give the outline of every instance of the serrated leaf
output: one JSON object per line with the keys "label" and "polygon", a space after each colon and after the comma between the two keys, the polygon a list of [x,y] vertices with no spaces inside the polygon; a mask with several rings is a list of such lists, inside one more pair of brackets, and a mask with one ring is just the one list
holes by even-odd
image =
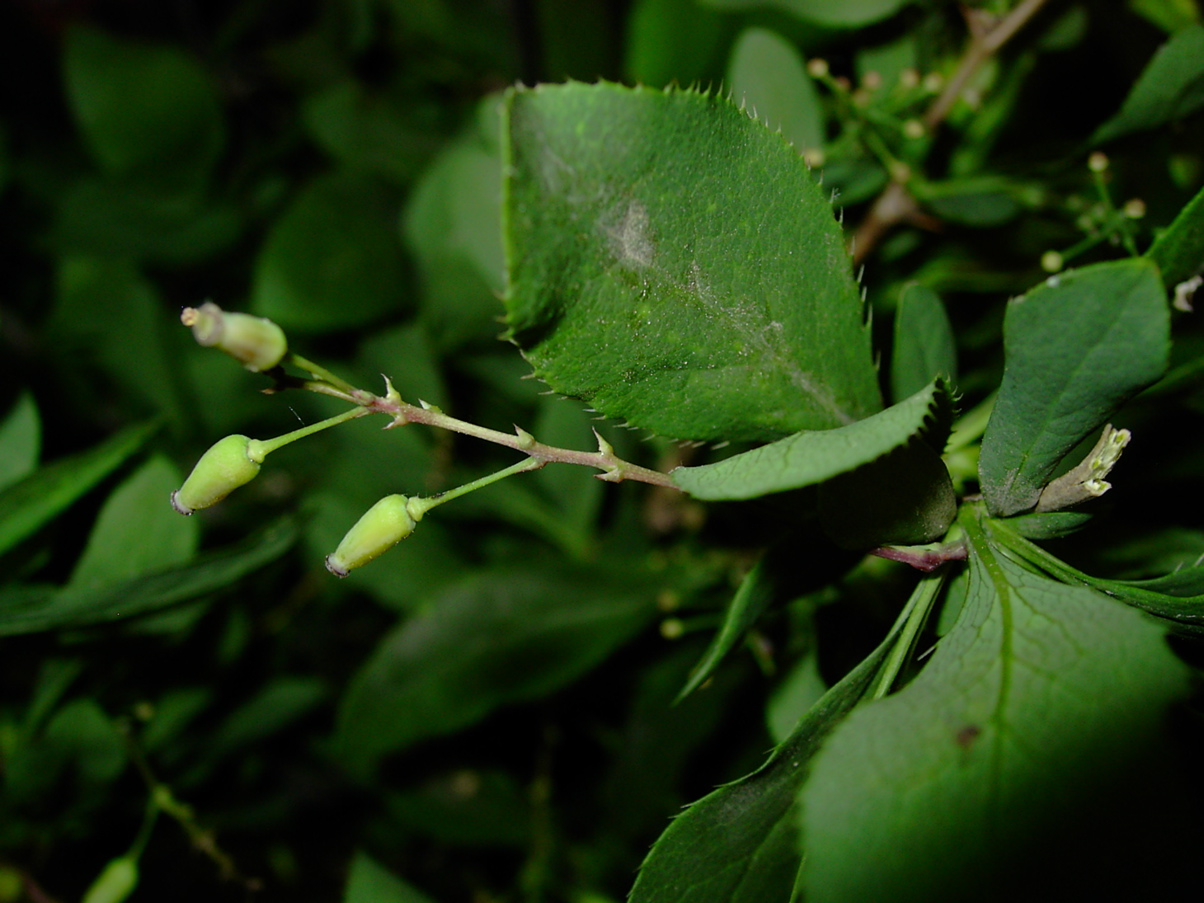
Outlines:
{"label": "serrated leaf", "polygon": [[201,556],[191,563],[95,588],[60,588],[48,586],[19,586],[0,591],[0,636],[95,625],[160,610],[219,590],[280,557],[295,543],[298,533],[296,525],[290,521],[281,521],[243,544]]}
{"label": "serrated leaf", "polygon": [[0,552],[6,551],[49,521],[99,482],[139,449],[158,427],[152,423],[128,428],[92,449],[55,461],[0,492]]}
{"label": "serrated leaf", "polygon": [[355,678],[340,707],[336,743],[343,765],[356,774],[370,773],[380,757],[425,739],[467,726],[502,705],[544,695],[583,673],[642,627],[654,613],[652,590],[644,583],[588,570],[566,570],[553,573],[512,569],[479,571],[438,593],[424,612],[407,620],[387,636]]}
{"label": "serrated leaf", "polygon": [[1169,354],[1169,310],[1156,266],[1140,258],[1087,266],[1051,278],[1025,295],[1009,302],[1004,323],[1005,373],[982,444],[979,467],[982,490],[992,515],[1005,516],[1032,510],[1061,460],[1085,437],[1096,432],[1123,403],[1164,374]]}
{"label": "serrated leaf", "polygon": [[1204,25],[1195,24],[1179,30],[1155,53],[1126,98],[1120,111],[1097,129],[1090,140],[1090,144],[1099,145],[1134,132],[1154,128],[1183,117],[1204,106]]}
{"label": "serrated leaf", "polygon": [[790,899],[799,868],[796,794],[805,777],[809,762],[832,729],[871,691],[880,670],[894,650],[913,607],[909,604],[878,648],[832,688],[800,720],[787,740],[778,746],[766,764],[748,776],[720,788],[688,808],[672,822],[648,853],[629,897],[629,903],[756,903]]}
{"label": "serrated leaf", "polygon": [[800,797],[806,860],[802,889],[808,901],[891,900],[965,900],[968,887],[987,900],[1015,899],[1029,891],[1035,873],[1050,890],[1109,880],[1111,865],[1129,866],[1128,848],[1154,849],[1130,830],[1143,805],[1165,805],[1153,791],[1162,784],[1163,728],[1168,709],[1188,692],[1188,672],[1166,645],[1159,627],[1139,614],[1089,589],[1064,586],[1024,570],[991,547],[975,514],[963,519],[971,545],[969,594],[956,625],[918,676],[898,693],[857,709],[827,738]]}
{"label": "serrated leaf", "polygon": [[802,432],[710,465],[676,468],[670,475],[677,486],[696,498],[707,500],[740,500],[814,485],[872,462],[922,436],[934,449],[943,449],[952,418],[952,405],[947,384],[938,380],[911,397],[864,420],[838,429]]}
{"label": "serrated leaf", "polygon": [[1167,288],[1171,289],[1204,270],[1204,189],[1200,190],[1179,213],[1169,227],[1160,234],[1145,256],[1158,265]]}
{"label": "serrated leaf", "polygon": [[508,271],[507,306],[510,335],[544,381],[561,393],[585,400],[600,412],[667,436],[700,440],[772,439],[797,430],[830,428],[858,421],[881,407],[863,309],[839,229],[825,197],[792,147],[724,99],[692,91],[629,89],[610,84],[572,84],[512,92],[507,98],[505,233]]}
{"label": "serrated leaf", "polygon": [[825,139],[823,111],[818,93],[806,71],[803,57],[796,48],[774,32],[753,26],[741,33],[733,48],[728,69],[728,81],[733,100],[750,110],[772,129],[780,129],[783,135],[800,153],[806,150],[822,148]]}
{"label": "serrated leaf", "polygon": [[935,378],[942,377],[956,383],[957,367],[957,350],[952,326],[940,297],[929,288],[918,283],[908,283],[901,292],[896,310],[890,375],[892,399],[900,401],[923,389]]}

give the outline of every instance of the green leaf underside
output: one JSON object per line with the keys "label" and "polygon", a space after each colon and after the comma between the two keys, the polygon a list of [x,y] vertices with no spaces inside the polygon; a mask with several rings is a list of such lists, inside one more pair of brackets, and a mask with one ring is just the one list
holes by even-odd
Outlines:
{"label": "green leaf underside", "polygon": [[909,604],[879,647],[823,696],[800,721],[792,733],[758,771],[720,788],[688,808],[671,823],[649,852],[630,895],[629,903],[755,903],[789,899],[799,868],[796,793],[806,776],[808,764],[829,732],[868,693],[893,650],[911,610]]}
{"label": "green leaf underside", "polygon": [[508,283],[506,303],[510,334],[542,380],[557,392],[585,400],[601,413],[666,436],[697,440],[767,440],[800,430],[841,427],[881,408],[863,307],[832,209],[794,149],[726,99],[691,91],[571,84],[511,92],[506,101],[508,129],[504,215]]}
{"label": "green leaf underside", "polygon": [[1169,312],[1157,266],[1141,258],[1094,265],[1054,277],[1008,305],[1004,325],[1006,364],[1003,381],[982,444],[979,467],[983,492],[992,514],[1004,516],[1031,510],[1063,457],[1082,440],[1099,429],[1120,405],[1164,374],[1169,354]]}
{"label": "green leaf underside", "polygon": [[1100,880],[1130,864],[1121,848],[1133,841],[1129,822],[1116,822],[1115,811],[1149,796],[1145,780],[1159,771],[1158,751],[1145,747],[1150,737],[1159,737],[1168,706],[1187,692],[1187,671],[1166,646],[1161,630],[1145,617],[1090,589],[1062,585],[1026,571],[991,549],[975,513],[962,518],[971,544],[970,585],[960,618],[917,678],[898,693],[856,710],[834,731],[814,761],[811,778],[800,795],[807,861],[802,878],[807,901],[966,899],[970,887],[978,898],[1003,899],[1042,872],[1039,864],[1082,870],[1075,857],[1111,849],[1115,859],[1091,860]]}
{"label": "green leaf underside", "polygon": [[1125,100],[1120,111],[1097,130],[1090,140],[1091,145],[1098,145],[1133,132],[1154,128],[1187,115],[1204,105],[1204,25],[1195,24],[1177,32],[1154,55]]}
{"label": "green leaf underside", "polygon": [[654,613],[653,594],[645,584],[592,571],[568,570],[559,574],[534,574],[511,569],[484,572],[450,586],[421,614],[404,622],[385,638],[354,681],[343,701],[336,738],[346,766],[355,773],[369,773],[381,756],[423,740],[467,726],[502,705],[542,695],[582,674],[642,627]]}
{"label": "green leaf underside", "polygon": [[136,452],[158,427],[152,423],[129,428],[94,448],[57,461],[38,470],[0,493],[0,552],[6,551],[30,535],[94,486]]}
{"label": "green leaf underside", "polygon": [[294,522],[285,520],[267,529],[244,544],[205,555],[188,564],[97,587],[64,588],[37,586],[15,587],[0,593],[0,635],[24,634],[49,630],[89,626],[149,613],[197,598],[223,588],[280,557],[295,543],[298,533]]}
{"label": "green leaf underside", "polygon": [[864,420],[838,429],[802,432],[713,464],[676,468],[670,475],[677,486],[696,498],[707,500],[742,500],[816,484],[869,463],[921,436],[935,449],[943,449],[952,417],[952,405],[948,384],[938,379],[911,397]]}
{"label": "green leaf underside", "polygon": [[1157,239],[1145,255],[1160,267],[1165,286],[1170,289],[1204,270],[1204,189],[1201,189],[1180,212],[1171,224]]}

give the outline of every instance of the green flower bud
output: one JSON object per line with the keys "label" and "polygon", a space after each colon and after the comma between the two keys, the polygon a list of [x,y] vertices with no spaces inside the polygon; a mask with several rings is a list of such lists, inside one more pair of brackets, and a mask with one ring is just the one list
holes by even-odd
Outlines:
{"label": "green flower bud", "polygon": [[371,561],[410,535],[422,514],[421,510],[411,510],[409,499],[401,495],[390,495],[380,500],[361,517],[345,536],[334,553],[325,558],[327,570],[339,577],[346,577],[350,571]]}
{"label": "green flower bud", "polygon": [[180,489],[171,494],[171,503],[177,512],[188,516],[195,510],[209,507],[220,501],[235,489],[247,483],[257,475],[264,457],[262,443],[242,435],[234,434],[221,439],[206,451]]}
{"label": "green flower bud", "polygon": [[88,889],[83,898],[83,903],[123,903],[138,885],[139,875],[137,862],[132,858],[126,856],[112,859]]}
{"label": "green flower bud", "polygon": [[181,314],[181,323],[190,327],[197,342],[206,347],[215,346],[241,362],[250,370],[258,372],[271,369],[281,362],[288,350],[287,340],[281,328],[270,320],[240,313],[225,312],[211,301],[198,308],[185,308]]}

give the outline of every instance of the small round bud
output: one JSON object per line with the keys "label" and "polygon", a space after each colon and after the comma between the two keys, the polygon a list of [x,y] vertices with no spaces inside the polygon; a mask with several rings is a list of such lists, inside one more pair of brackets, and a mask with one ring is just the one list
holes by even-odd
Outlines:
{"label": "small round bud", "polygon": [[1147,211],[1145,202],[1139,198],[1134,198],[1125,202],[1122,208],[1122,212],[1124,216],[1130,219],[1141,219],[1146,215]]}
{"label": "small round bud", "polygon": [[421,516],[421,510],[411,511],[408,498],[396,494],[385,497],[372,506],[346,534],[334,553],[327,556],[325,562],[327,569],[337,577],[346,577],[350,571],[371,561],[410,535]]}
{"label": "small round bud", "polygon": [[83,898],[83,903],[121,903],[128,898],[137,886],[139,878],[137,861],[127,856],[123,856],[110,861],[89,888]]}
{"label": "small round bud", "polygon": [[825,78],[829,72],[829,67],[827,61],[821,58],[813,58],[806,64],[806,71],[812,78],[819,79]]}
{"label": "small round bud", "polygon": [[1056,251],[1051,250],[1044,253],[1041,258],[1041,268],[1047,272],[1052,273],[1060,272],[1064,265],[1064,260],[1061,254]]}
{"label": "small round bud", "polygon": [[906,138],[911,139],[918,139],[924,136],[926,130],[922,121],[918,119],[913,118],[906,120],[903,124],[903,133]]}
{"label": "small round bud", "polygon": [[909,67],[902,70],[899,75],[899,85],[908,91],[919,86],[921,80],[919,72],[914,68]]}
{"label": "small round bud", "polygon": [[287,340],[282,329],[270,320],[240,313],[226,312],[210,301],[197,308],[185,308],[181,314],[181,323],[190,327],[197,342],[206,347],[215,346],[241,362],[250,370],[258,372],[271,369],[279,364],[288,351]]}
{"label": "small round bud", "polygon": [[1104,153],[1096,151],[1089,155],[1088,160],[1088,167],[1091,172],[1097,173],[1101,173],[1108,169],[1109,163],[1108,157]]}
{"label": "small round bud", "polygon": [[259,447],[261,443],[242,435],[234,434],[221,439],[206,451],[180,489],[172,493],[171,502],[176,511],[188,516],[196,510],[210,507],[223,499],[235,489],[247,483],[257,475],[264,456]]}

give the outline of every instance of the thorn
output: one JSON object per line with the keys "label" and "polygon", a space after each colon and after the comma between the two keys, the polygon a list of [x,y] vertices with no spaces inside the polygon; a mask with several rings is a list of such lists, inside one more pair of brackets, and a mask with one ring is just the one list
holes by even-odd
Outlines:
{"label": "thorn", "polygon": [[519,441],[519,448],[523,450],[528,450],[536,444],[536,440],[532,434],[516,424],[514,428]]}
{"label": "thorn", "polygon": [[614,450],[612,445],[604,439],[596,429],[592,429],[594,435],[597,440],[599,453],[606,457],[614,457]]}
{"label": "thorn", "polygon": [[425,410],[431,411],[435,413],[444,413],[440,407],[429,403],[423,399],[419,399],[420,406]]}

